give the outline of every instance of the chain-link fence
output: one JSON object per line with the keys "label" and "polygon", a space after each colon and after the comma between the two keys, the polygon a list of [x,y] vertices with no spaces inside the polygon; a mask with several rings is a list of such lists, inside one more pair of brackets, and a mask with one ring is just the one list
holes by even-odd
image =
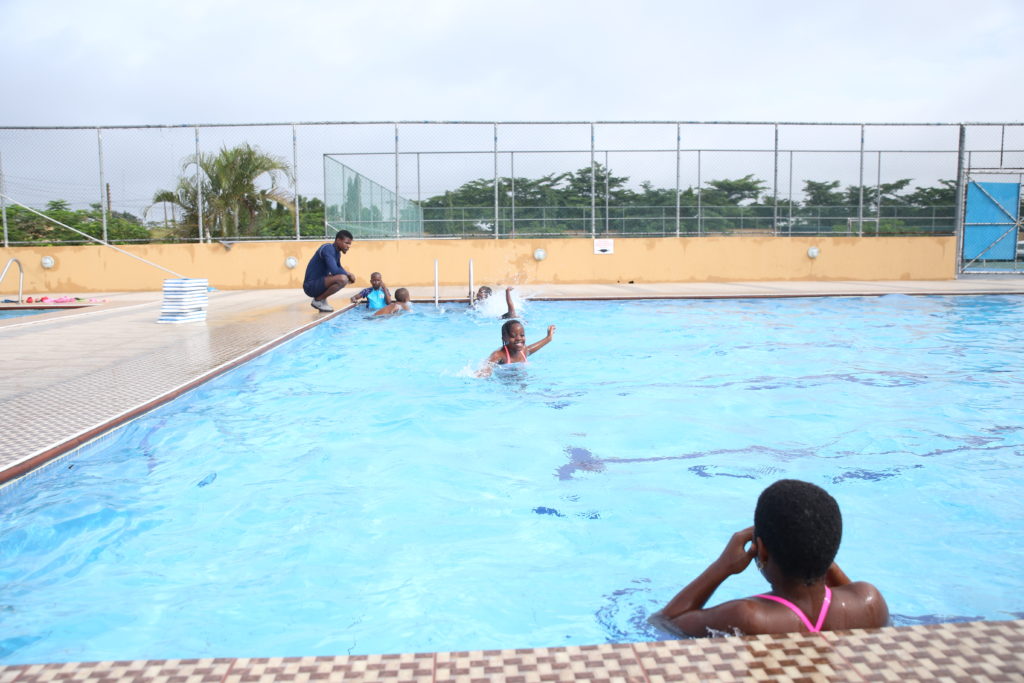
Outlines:
{"label": "chain-link fence", "polygon": [[1017,175],[1024,166],[1024,124],[866,124],[633,122],[353,122],[327,123],[65,128],[0,127],[0,199],[5,245],[82,242],[84,238],[62,224],[110,242],[270,239],[321,239],[342,224],[362,238],[586,236],[696,236],[714,234],[946,235],[955,233],[964,173],[975,166]]}

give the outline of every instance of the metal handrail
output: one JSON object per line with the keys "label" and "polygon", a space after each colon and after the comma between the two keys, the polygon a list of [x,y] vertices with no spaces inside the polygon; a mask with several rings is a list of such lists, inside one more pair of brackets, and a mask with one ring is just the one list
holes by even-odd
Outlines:
{"label": "metal handrail", "polygon": [[11,257],[0,274],[0,283],[2,283],[3,279],[6,275],[12,263],[16,263],[18,265],[19,273],[18,299],[19,306],[22,302],[23,296],[23,289],[24,271],[21,263],[17,258]]}

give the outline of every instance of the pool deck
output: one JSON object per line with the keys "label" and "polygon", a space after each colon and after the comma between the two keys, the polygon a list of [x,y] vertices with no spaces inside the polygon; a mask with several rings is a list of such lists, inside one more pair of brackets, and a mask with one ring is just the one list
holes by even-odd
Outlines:
{"label": "pool deck", "polygon": [[[533,650],[272,660],[230,659],[0,667],[0,681],[75,680],[257,680],[347,679],[352,680],[564,680],[571,677],[610,680],[804,679],[810,680],[1024,680],[1024,621],[934,625],[817,635],[738,638]],[[160,292],[90,294],[82,296],[107,300],[101,304],[0,321],[0,354],[4,368],[0,381],[0,480],[12,479],[293,336],[346,309],[345,292],[331,300],[338,312],[328,315],[315,312],[301,293],[293,290],[212,291],[206,323],[156,324],[163,298]],[[596,285],[524,285],[516,288],[525,297],[552,299],[713,298],[910,295],[1024,294],[1024,277],[995,275],[944,281],[745,282]],[[466,299],[467,287],[441,287],[441,300]],[[434,288],[409,288],[415,301],[433,301]]]}

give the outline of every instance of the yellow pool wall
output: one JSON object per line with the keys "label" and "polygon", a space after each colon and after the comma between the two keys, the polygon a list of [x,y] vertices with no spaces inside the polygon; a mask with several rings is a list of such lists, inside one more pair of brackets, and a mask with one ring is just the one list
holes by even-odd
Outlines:
{"label": "yellow pool wall", "polygon": [[[433,286],[436,259],[440,285],[466,285],[471,259],[476,284],[597,284],[670,282],[955,280],[955,236],[869,237],[812,237],[722,236],[712,237],[615,238],[610,253],[594,253],[602,244],[591,239],[458,239],[356,240],[341,263],[358,277],[357,284],[368,283],[370,272],[381,271],[388,286]],[[117,245],[123,250],[183,276],[206,278],[219,290],[300,288],[307,261],[323,241],[292,241],[179,244]],[[163,279],[175,276],[103,245],[0,248],[0,263],[17,257],[25,269],[24,291],[28,294],[50,294],[161,290]],[[14,265],[0,284],[0,294],[17,293],[17,269]],[[55,261],[51,269],[41,267],[46,255]],[[810,247],[817,247],[817,258],[808,256]],[[543,261],[534,258],[538,248],[544,252]],[[296,267],[287,268],[288,258],[295,258]]]}

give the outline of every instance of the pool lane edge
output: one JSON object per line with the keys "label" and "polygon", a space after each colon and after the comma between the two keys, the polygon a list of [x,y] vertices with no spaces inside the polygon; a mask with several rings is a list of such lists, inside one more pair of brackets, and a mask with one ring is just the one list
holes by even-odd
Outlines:
{"label": "pool lane edge", "polygon": [[206,371],[195,378],[135,407],[125,411],[78,434],[27,456],[21,460],[0,470],[0,489],[54,462],[62,457],[149,412],[200,386],[222,374],[249,361],[335,317],[355,308],[356,304],[350,304],[345,307],[296,328],[212,369]]}

